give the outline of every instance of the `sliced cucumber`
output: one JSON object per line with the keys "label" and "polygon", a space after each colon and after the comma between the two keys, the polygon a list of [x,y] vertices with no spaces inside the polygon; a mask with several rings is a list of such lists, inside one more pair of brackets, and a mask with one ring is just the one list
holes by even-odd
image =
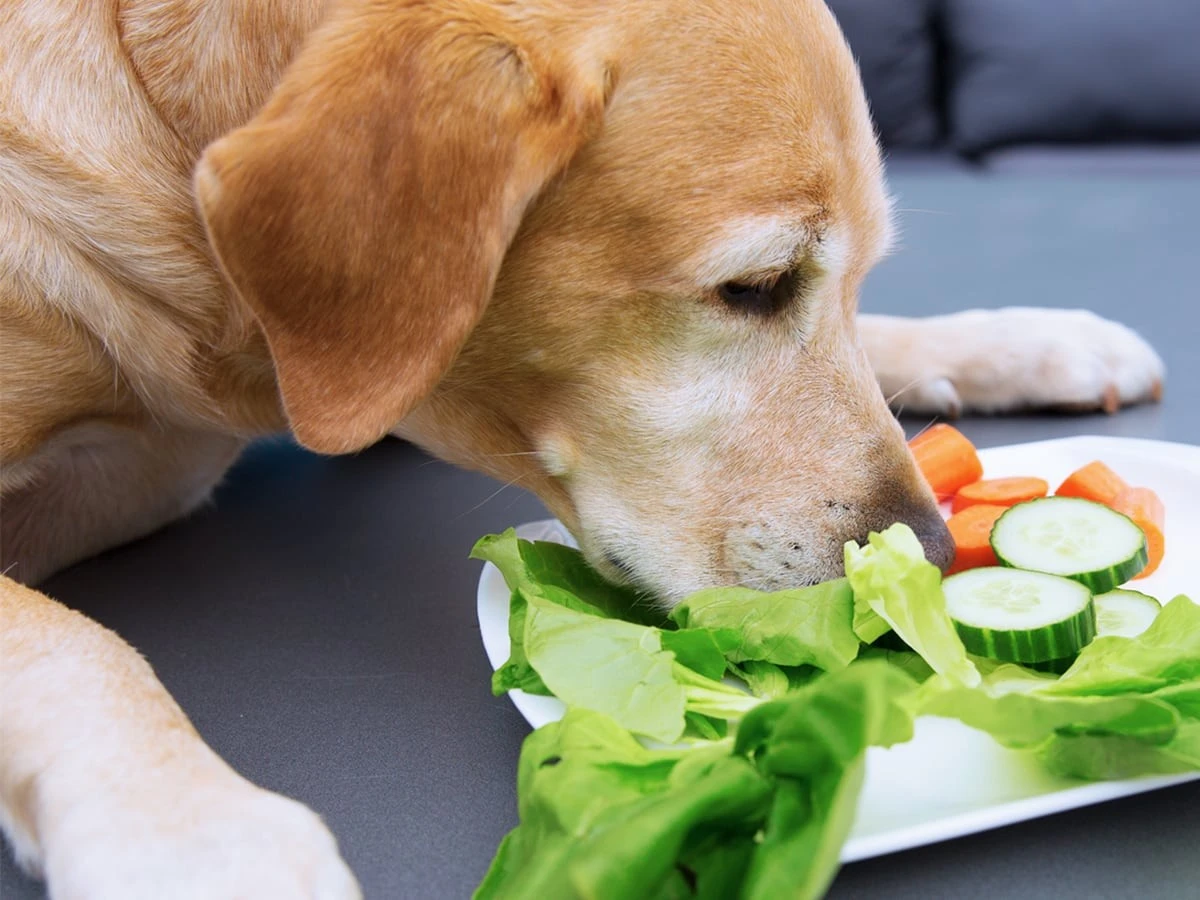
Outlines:
{"label": "sliced cucumber", "polygon": [[1079,582],[1096,594],[1110,591],[1139,573],[1148,562],[1145,535],[1131,519],[1098,503],[1072,497],[1046,497],[1016,505],[999,517],[991,532],[991,544],[1001,565],[1067,577]]}
{"label": "sliced cucumber", "polygon": [[1066,658],[1035,662],[1029,662],[1022,664],[1036,671],[1057,675],[1061,675],[1068,671],[1077,659],[1077,654]]}
{"label": "sliced cucumber", "polygon": [[1158,600],[1138,591],[1119,589],[1095,596],[1094,601],[1096,612],[1098,636],[1116,635],[1126,637],[1135,637],[1147,629],[1162,609]]}
{"label": "sliced cucumber", "polygon": [[1075,581],[1047,574],[1000,567],[988,567],[964,571],[943,581],[948,611],[968,652],[1002,661],[1026,663],[1070,659],[1095,637],[1096,624],[1095,611],[1090,590]]}

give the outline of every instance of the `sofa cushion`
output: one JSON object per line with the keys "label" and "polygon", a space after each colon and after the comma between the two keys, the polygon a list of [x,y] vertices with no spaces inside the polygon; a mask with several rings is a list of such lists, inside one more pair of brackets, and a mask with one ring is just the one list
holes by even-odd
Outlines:
{"label": "sofa cushion", "polygon": [[932,23],[934,0],[827,0],[839,23],[857,60],[877,128],[884,144],[889,146],[926,147],[940,140],[941,130],[936,91],[936,55]]}
{"label": "sofa cushion", "polygon": [[968,155],[1012,143],[1190,139],[1200,137],[1200,1],[1188,0],[944,0],[950,70],[949,125],[953,144]]}
{"label": "sofa cushion", "polygon": [[1200,143],[1184,144],[1151,144],[1121,143],[1090,145],[1026,145],[1001,149],[986,155],[980,161],[985,171],[1005,174],[1079,177],[1084,176],[1110,176],[1147,178],[1156,176],[1200,178]]}

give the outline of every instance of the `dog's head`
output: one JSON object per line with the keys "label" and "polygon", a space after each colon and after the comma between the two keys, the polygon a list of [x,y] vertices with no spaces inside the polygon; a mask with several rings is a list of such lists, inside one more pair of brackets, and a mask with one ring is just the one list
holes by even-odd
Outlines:
{"label": "dog's head", "polygon": [[256,314],[270,345],[286,410],[299,441],[327,453],[359,449],[394,428],[440,455],[532,489],[569,525],[600,570],[675,599],[696,588],[729,582],[767,588],[808,583],[840,573],[843,542],[899,520],[911,523],[939,563],[949,556],[947,535],[857,340],[854,322],[859,285],[889,243],[889,209],[867,108],[850,53],[821,0],[601,2],[351,2],[334,7],[256,119],[208,148],[197,172],[198,199],[215,250],[235,289]]}

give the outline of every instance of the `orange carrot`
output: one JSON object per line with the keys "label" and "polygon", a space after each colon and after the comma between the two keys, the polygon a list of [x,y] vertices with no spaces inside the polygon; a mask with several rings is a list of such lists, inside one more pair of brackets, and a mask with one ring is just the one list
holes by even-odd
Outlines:
{"label": "orange carrot", "polygon": [[1163,558],[1165,550],[1164,528],[1165,522],[1165,510],[1161,500],[1153,490],[1143,487],[1131,487],[1120,493],[1111,504],[1113,509],[1129,517],[1144,531],[1147,543],[1148,562],[1145,568],[1133,578],[1138,579],[1151,575],[1159,566]]}
{"label": "orange carrot", "polygon": [[990,543],[990,535],[995,522],[1009,508],[1004,506],[973,505],[950,517],[946,524],[955,542],[956,552],[954,562],[945,574],[949,575],[976,567],[999,565]]}
{"label": "orange carrot", "polygon": [[960,431],[946,424],[936,424],[915,437],[909,443],[909,447],[922,473],[939,500],[948,499],[964,486],[980,479],[984,470],[974,447]]}
{"label": "orange carrot", "polygon": [[1065,496],[1085,499],[1111,506],[1118,494],[1129,488],[1128,484],[1103,462],[1093,461],[1072,473],[1055,491],[1056,496]]}
{"label": "orange carrot", "polygon": [[1007,477],[1009,478],[985,479],[966,485],[955,494],[952,505],[952,512],[957,513],[971,506],[978,505],[986,505],[1010,507],[1019,503],[1045,496],[1050,486],[1045,480],[1034,477]]}

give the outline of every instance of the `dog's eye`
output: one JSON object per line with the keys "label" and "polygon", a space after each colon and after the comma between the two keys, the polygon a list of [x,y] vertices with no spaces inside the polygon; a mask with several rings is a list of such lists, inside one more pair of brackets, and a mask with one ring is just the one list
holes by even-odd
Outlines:
{"label": "dog's eye", "polygon": [[791,280],[785,276],[773,281],[764,283],[726,282],[720,285],[717,290],[720,297],[728,306],[742,312],[754,315],[769,315],[779,310],[787,301],[790,295],[789,285]]}

